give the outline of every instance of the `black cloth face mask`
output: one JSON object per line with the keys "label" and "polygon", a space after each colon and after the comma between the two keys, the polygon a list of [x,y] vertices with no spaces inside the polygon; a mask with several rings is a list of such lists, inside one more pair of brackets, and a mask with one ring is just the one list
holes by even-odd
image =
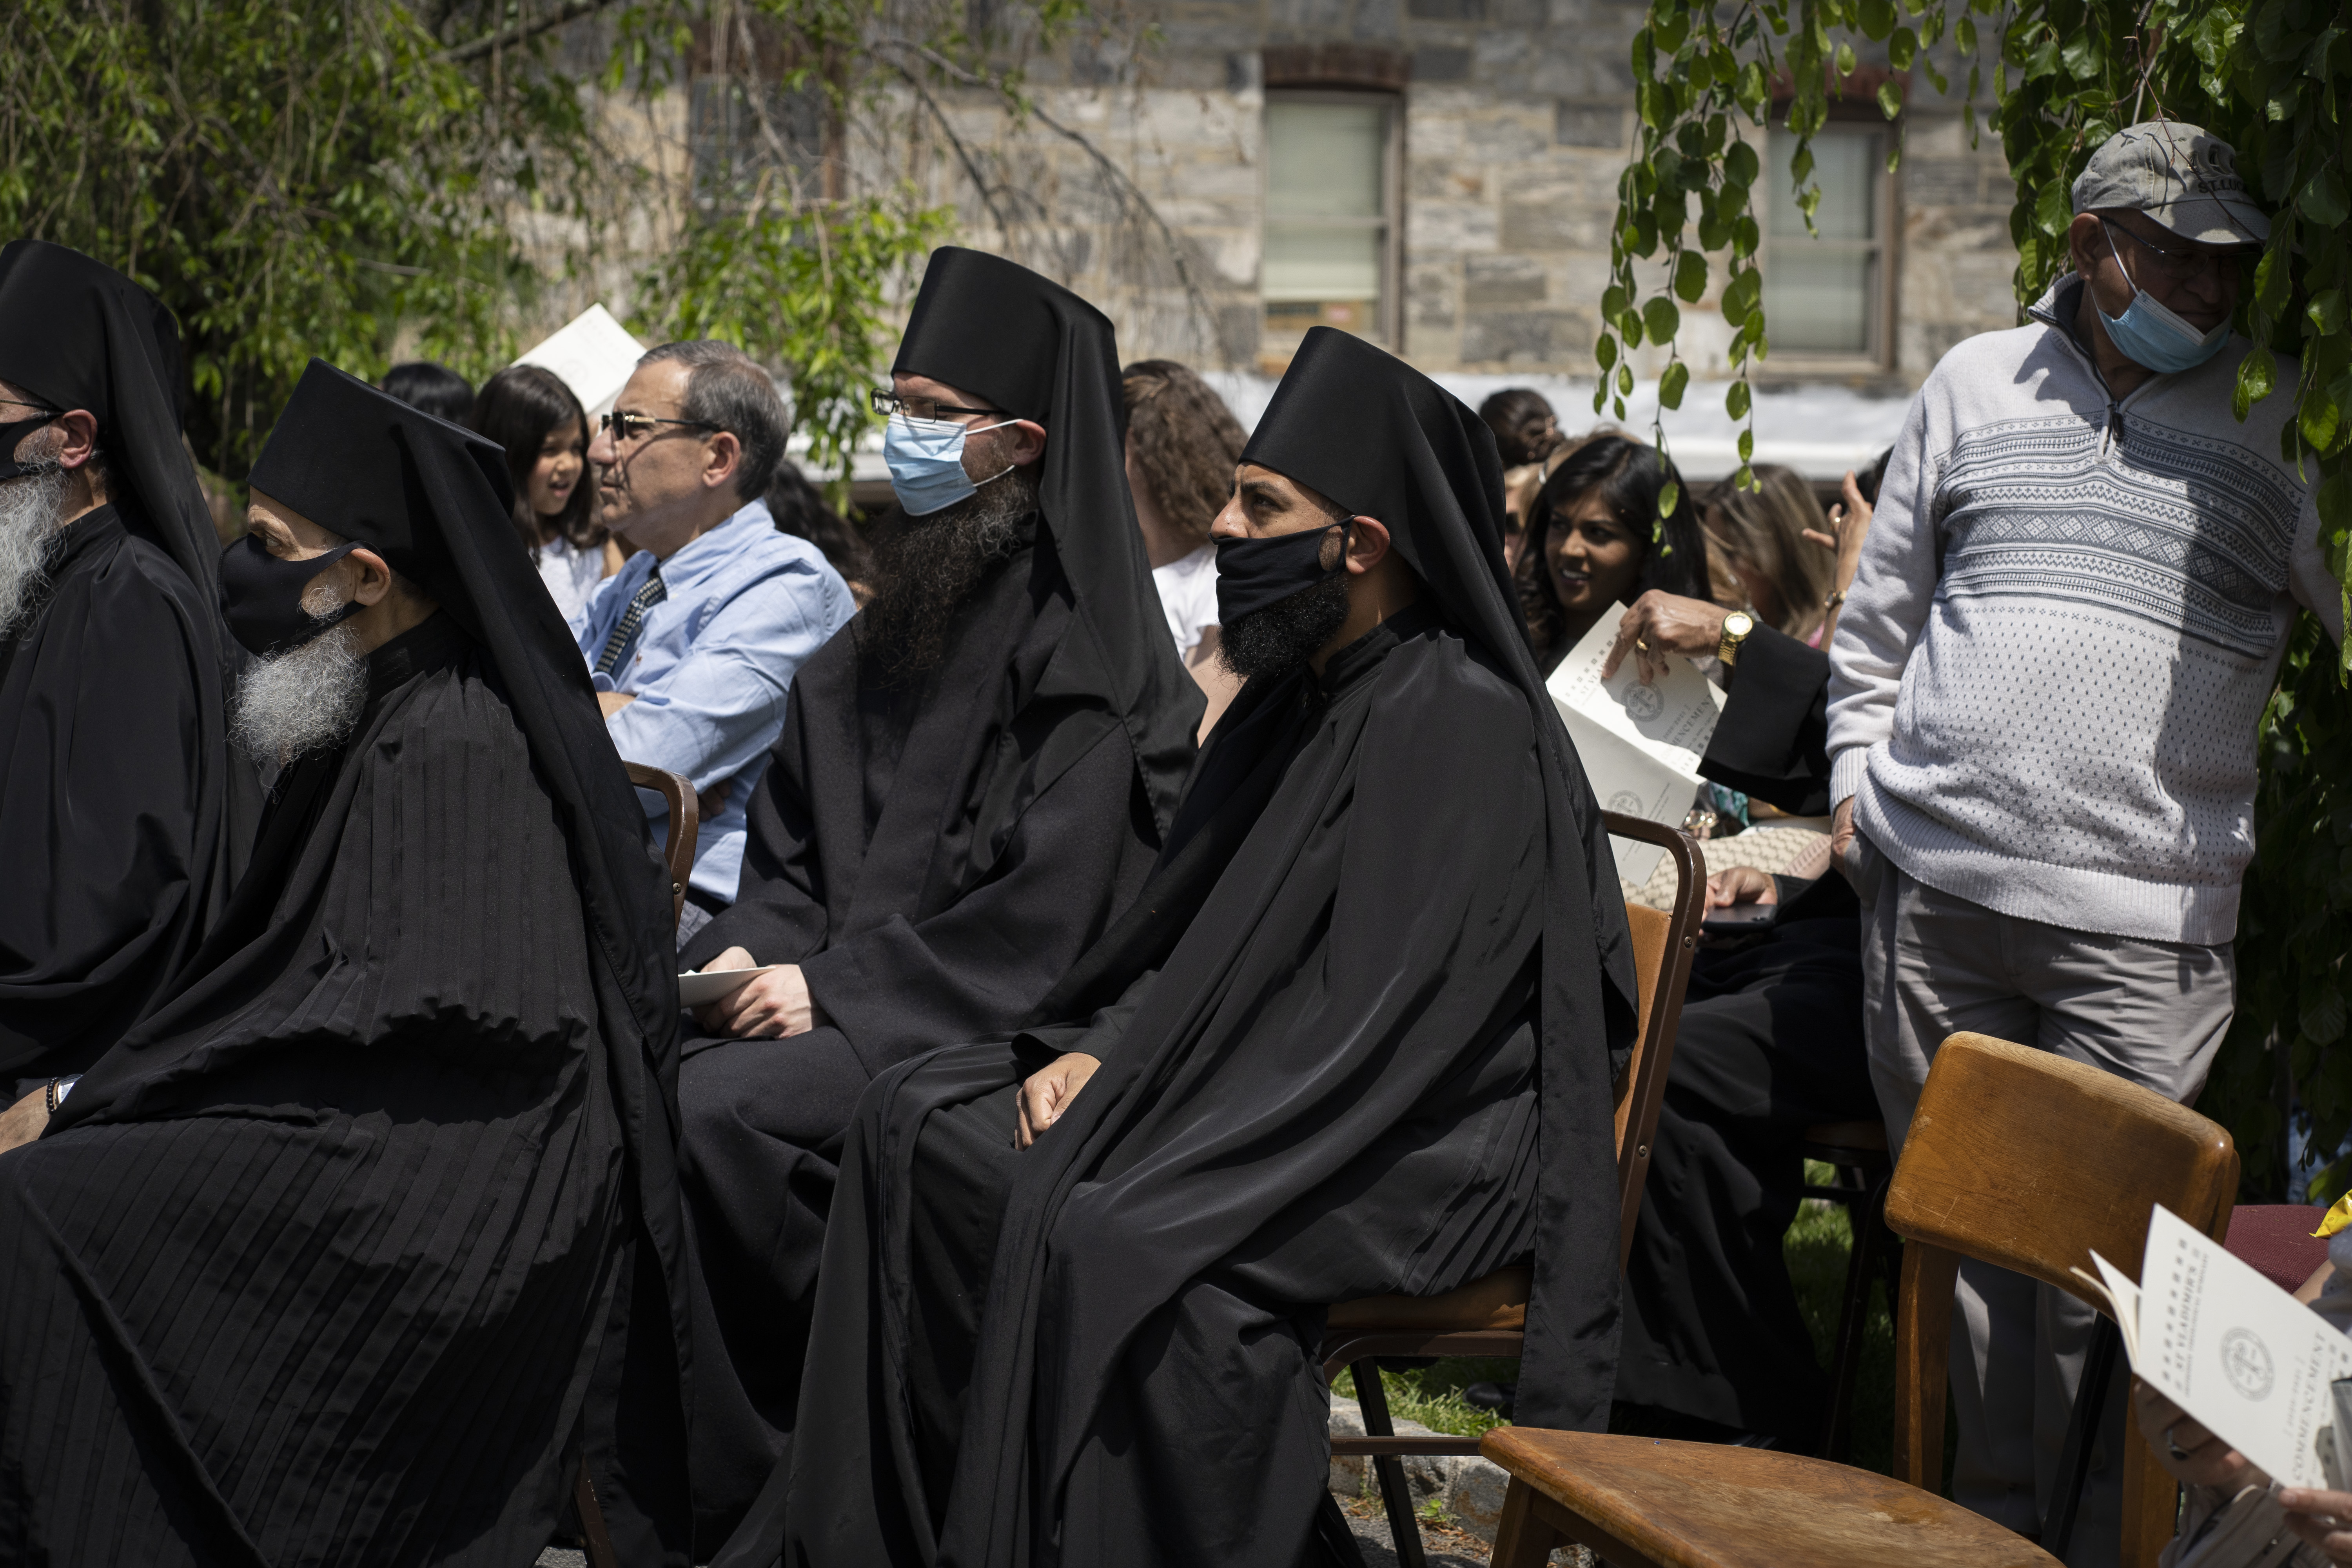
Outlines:
{"label": "black cloth face mask", "polygon": [[304,591],[321,573],[358,546],[349,542],[323,554],[299,561],[284,561],[270,555],[257,535],[248,534],[223,550],[220,565],[222,610],[232,635],[247,648],[259,657],[286,652],[309,642],[364,607],[353,599],[324,617],[315,617],[300,606]]}
{"label": "black cloth face mask", "polygon": [[[1352,517],[1315,529],[1265,538],[1220,538],[1217,542],[1217,593],[1220,626],[1233,626],[1241,618],[1327,580],[1345,570],[1347,547],[1352,538]],[[1339,563],[1328,570],[1321,565],[1320,550],[1332,527],[1342,529]]]}
{"label": "black cloth face mask", "polygon": [[26,436],[59,417],[58,411],[46,411],[28,418],[0,423],[0,481],[45,471],[57,464],[54,458],[44,458],[23,461],[16,460],[14,455],[18,446]]}

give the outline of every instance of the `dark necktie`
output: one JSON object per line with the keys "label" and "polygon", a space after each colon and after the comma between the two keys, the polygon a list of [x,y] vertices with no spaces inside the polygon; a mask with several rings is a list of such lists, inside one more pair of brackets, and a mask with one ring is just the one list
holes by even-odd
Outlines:
{"label": "dark necktie", "polygon": [[635,646],[646,616],[651,607],[666,599],[667,590],[656,566],[632,599],[609,637],[594,667],[596,674],[609,676],[625,663]]}

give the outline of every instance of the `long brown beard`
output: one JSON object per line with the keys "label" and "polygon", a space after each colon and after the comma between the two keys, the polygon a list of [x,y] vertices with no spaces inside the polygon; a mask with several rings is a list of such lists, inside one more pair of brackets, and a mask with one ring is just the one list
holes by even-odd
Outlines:
{"label": "long brown beard", "polygon": [[910,517],[895,510],[876,524],[870,538],[875,559],[874,594],[854,623],[861,658],[884,686],[911,688],[925,679],[943,660],[953,623],[993,571],[1030,542],[1024,521],[1035,511],[1038,483],[1033,473],[1016,468],[984,485],[973,496],[929,516]]}

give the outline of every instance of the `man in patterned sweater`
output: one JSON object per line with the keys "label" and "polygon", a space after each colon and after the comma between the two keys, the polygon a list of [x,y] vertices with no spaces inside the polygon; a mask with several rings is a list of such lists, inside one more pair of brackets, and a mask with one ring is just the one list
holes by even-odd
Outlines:
{"label": "man in patterned sweater", "polygon": [[[2239,884],[2252,851],[2256,731],[2300,603],[2342,639],[2341,597],[2316,545],[2315,469],[2280,458],[2289,398],[2267,398],[2241,424],[2231,413],[2235,367],[2251,345],[2230,331],[2243,258],[2269,232],[2224,143],[2191,125],[2158,121],[2126,128],[2099,149],[2073,189],[2072,263],[2020,329],[1979,336],[1949,352],[1923,387],[1895,447],[1859,574],[1835,637],[1829,738],[1840,858],[1865,903],[1864,963],[1873,1072],[1891,1137],[1900,1145],[1937,1044],[1953,1031],[1979,1030],[2087,1062],[2185,1102],[2195,1099],[2231,1016]],[[2088,1307],[2020,1276],[1965,1264],[1955,1312],[1956,1498],[2016,1528],[2038,1527],[2093,1318]],[[2119,1468],[2112,1458],[2094,1478],[2077,1541],[2113,1542]]]}

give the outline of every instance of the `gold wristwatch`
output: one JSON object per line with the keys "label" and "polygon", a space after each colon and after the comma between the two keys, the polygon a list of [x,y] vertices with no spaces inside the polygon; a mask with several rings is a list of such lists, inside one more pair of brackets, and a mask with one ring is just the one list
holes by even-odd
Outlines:
{"label": "gold wristwatch", "polygon": [[1754,630],[1754,620],[1748,612],[1736,610],[1728,613],[1723,621],[1719,644],[1716,653],[1718,660],[1727,667],[1735,667],[1741,644]]}

